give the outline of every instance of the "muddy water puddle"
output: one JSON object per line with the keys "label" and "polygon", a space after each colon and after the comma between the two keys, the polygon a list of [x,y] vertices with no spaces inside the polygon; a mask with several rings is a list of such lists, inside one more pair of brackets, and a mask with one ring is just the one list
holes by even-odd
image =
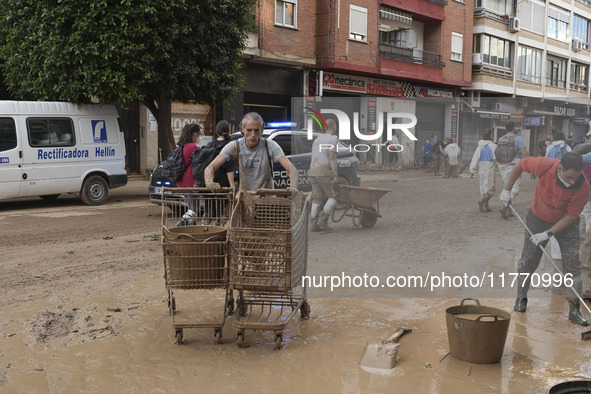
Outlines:
{"label": "muddy water puddle", "polygon": [[[73,392],[227,392],[233,391],[268,392],[327,392],[344,393],[406,392],[429,393],[467,392],[538,393],[557,382],[591,376],[590,347],[578,339],[582,330],[566,321],[567,306],[564,300],[537,299],[531,301],[526,314],[513,315],[503,358],[498,364],[481,365],[458,361],[449,354],[444,310],[459,300],[424,299],[310,299],[311,319],[301,320],[298,313],[286,324],[282,349],[273,351],[275,333],[246,330],[245,348],[237,348],[232,316],[224,320],[222,345],[214,345],[214,330],[210,328],[184,329],[184,344],[176,345],[161,272],[155,272],[137,279],[124,288],[106,288],[102,295],[86,294],[83,285],[72,287],[68,292],[0,313],[0,392],[66,393]],[[401,338],[397,366],[388,373],[368,373],[358,365],[367,343],[378,343],[395,332],[398,326],[412,327],[413,331]],[[223,295],[210,291],[196,291],[184,301],[178,296],[179,319],[217,319],[223,307]],[[497,299],[481,303],[510,311],[513,299]]]}

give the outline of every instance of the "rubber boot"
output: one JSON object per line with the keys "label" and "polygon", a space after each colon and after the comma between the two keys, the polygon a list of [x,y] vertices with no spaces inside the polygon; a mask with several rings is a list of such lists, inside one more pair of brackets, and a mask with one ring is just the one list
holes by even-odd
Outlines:
{"label": "rubber boot", "polygon": [[318,225],[321,229],[327,232],[331,232],[333,230],[332,229],[328,224],[328,220],[329,216],[325,211],[321,211],[319,216]]}
{"label": "rubber boot", "polygon": [[492,212],[492,208],[491,210],[489,206],[489,201],[492,196],[487,194],[487,197],[484,203],[484,206],[485,212]]}
{"label": "rubber boot", "polygon": [[575,298],[576,299],[568,299],[569,307],[569,320],[578,325],[583,326],[588,326],[589,324],[581,314],[580,311],[580,304],[579,300]]}
{"label": "rubber boot", "polygon": [[482,213],[486,212],[485,211],[485,203],[487,200],[487,194],[483,194],[481,200],[479,201],[478,202],[479,211]]}
{"label": "rubber boot", "polygon": [[522,298],[518,297],[517,296],[514,307],[514,311],[523,313],[524,312],[526,311],[527,303],[528,299],[525,297]]}
{"label": "rubber boot", "polygon": [[508,215],[507,211],[510,210],[509,206],[507,205],[503,205],[500,209],[500,213],[502,218],[504,219],[508,219],[509,216]]}
{"label": "rubber boot", "polygon": [[526,311],[528,299],[527,298],[527,293],[529,289],[531,278],[529,275],[525,282],[519,282],[517,291],[517,295],[514,307],[514,311],[522,313]]}

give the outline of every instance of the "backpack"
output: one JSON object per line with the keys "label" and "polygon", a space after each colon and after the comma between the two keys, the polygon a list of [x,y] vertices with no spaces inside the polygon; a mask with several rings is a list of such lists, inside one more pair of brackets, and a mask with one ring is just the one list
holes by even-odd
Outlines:
{"label": "backpack", "polygon": [[193,177],[197,185],[201,187],[205,186],[204,173],[205,170],[213,160],[217,157],[221,150],[221,148],[216,147],[216,145],[211,143],[206,146],[193,152],[191,158]]}
{"label": "backpack", "polygon": [[163,175],[171,180],[176,183],[181,180],[188,166],[185,165],[183,154],[183,146],[179,146],[174,149],[172,153],[168,156],[166,160],[159,164],[158,168],[162,170]]}
{"label": "backpack", "polygon": [[515,137],[514,135],[510,136],[504,135],[498,140],[495,152],[496,161],[501,164],[506,164],[512,162],[517,154],[517,150],[514,141]]}
{"label": "backpack", "polygon": [[564,154],[567,153],[567,149],[566,144],[561,144],[563,145],[557,145],[552,148],[548,153],[546,157],[551,158],[557,159],[561,159]]}

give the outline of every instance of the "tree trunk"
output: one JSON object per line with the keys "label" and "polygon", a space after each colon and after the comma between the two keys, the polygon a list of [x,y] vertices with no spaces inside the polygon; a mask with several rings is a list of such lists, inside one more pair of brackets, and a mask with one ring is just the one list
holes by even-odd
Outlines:
{"label": "tree trunk", "polygon": [[162,153],[162,158],[166,158],[174,150],[175,146],[171,123],[171,100],[164,95],[160,95],[157,99],[147,99],[143,101],[144,105],[150,110],[156,119],[158,126],[158,146]]}

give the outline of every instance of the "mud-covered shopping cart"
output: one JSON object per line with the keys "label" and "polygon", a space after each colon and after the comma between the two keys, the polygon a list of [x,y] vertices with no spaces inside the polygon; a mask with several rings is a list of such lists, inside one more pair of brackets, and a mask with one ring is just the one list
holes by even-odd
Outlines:
{"label": "mud-covered shopping cart", "polygon": [[254,193],[242,191],[238,194],[233,212],[229,229],[230,267],[230,285],[233,290],[238,292],[234,325],[237,331],[237,345],[243,347],[245,338],[245,330],[273,331],[275,335],[275,349],[281,349],[283,331],[299,309],[302,318],[307,319],[311,311],[306,298],[306,291],[301,278],[306,274],[308,247],[308,217],[310,201],[302,192],[292,196],[289,191],[263,189]]}
{"label": "mud-covered shopping cart", "polygon": [[[227,228],[234,201],[232,190],[224,187],[219,193],[212,193],[206,188],[163,188],[161,192],[162,210],[162,240],[165,274],[165,283],[168,294],[168,304],[177,343],[183,343],[183,330],[189,328],[214,328],[215,343],[220,343],[226,315],[232,312],[234,303],[229,286],[229,280],[227,258]],[[201,298],[196,297],[195,290],[212,290],[201,294]],[[219,313],[211,317],[211,310],[217,310],[219,305]],[[182,307],[177,309],[180,300]]]}
{"label": "mud-covered shopping cart", "polygon": [[379,199],[392,190],[367,187],[361,187],[341,185],[337,199],[338,204],[333,211],[331,218],[333,222],[339,222],[345,217],[351,217],[354,225],[369,228],[374,226],[377,220],[381,216],[379,212]]}

